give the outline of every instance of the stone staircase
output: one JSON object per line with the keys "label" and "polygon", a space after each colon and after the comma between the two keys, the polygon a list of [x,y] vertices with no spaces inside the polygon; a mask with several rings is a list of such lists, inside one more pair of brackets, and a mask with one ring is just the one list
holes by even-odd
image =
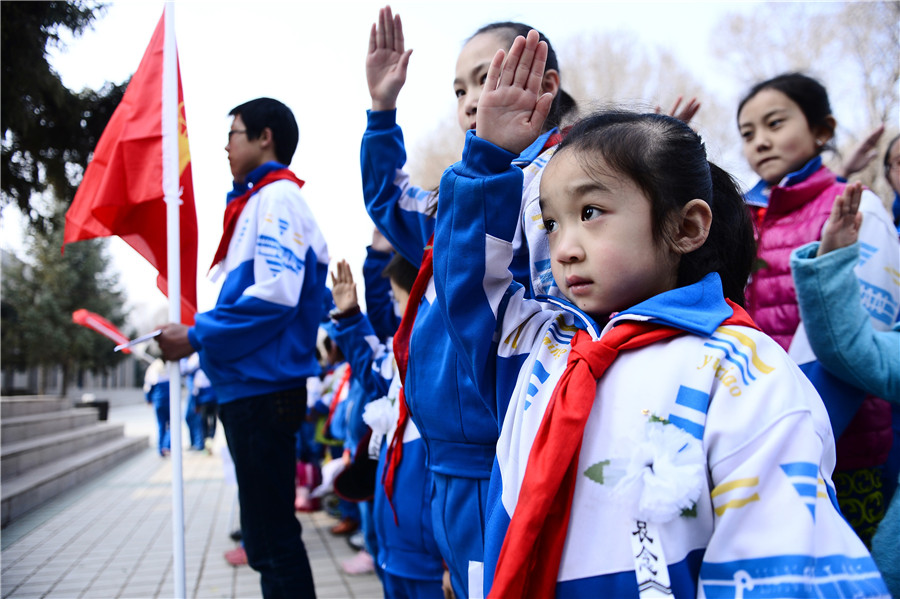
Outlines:
{"label": "stone staircase", "polygon": [[9,522],[44,502],[104,471],[148,447],[148,437],[125,437],[123,424],[113,424],[98,420],[99,412],[98,407],[81,405],[77,409],[70,398],[39,396],[0,397],[0,498],[2,502],[2,516],[0,526],[5,527]]}

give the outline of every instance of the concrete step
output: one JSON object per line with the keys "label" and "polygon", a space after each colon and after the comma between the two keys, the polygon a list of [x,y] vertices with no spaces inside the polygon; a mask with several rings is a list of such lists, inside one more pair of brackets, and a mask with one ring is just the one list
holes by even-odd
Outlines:
{"label": "concrete step", "polygon": [[98,423],[90,426],[37,437],[13,443],[4,443],[0,449],[0,481],[5,482],[30,470],[105,442],[124,436],[124,424]]}
{"label": "concrete step", "polygon": [[50,396],[14,396],[10,397],[3,397],[0,401],[0,418],[4,419],[43,413],[54,412],[68,409],[72,407],[72,400],[66,397]]}
{"label": "concrete step", "polygon": [[98,421],[97,411],[93,409],[76,409],[72,408],[54,412],[41,413],[0,419],[0,442],[5,445],[39,437],[92,425]]}
{"label": "concrete step", "polygon": [[88,449],[83,450],[52,462],[29,470],[21,475],[2,483],[2,509],[0,509],[0,526],[5,526],[12,520],[65,491],[105,471],[142,451],[149,451],[148,437],[119,437]]}

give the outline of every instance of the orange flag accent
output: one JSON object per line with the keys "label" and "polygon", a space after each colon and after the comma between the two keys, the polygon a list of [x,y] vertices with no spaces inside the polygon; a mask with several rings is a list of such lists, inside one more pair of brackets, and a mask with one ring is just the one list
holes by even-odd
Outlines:
{"label": "orange flag accent", "polygon": [[168,296],[167,257],[167,213],[163,185],[164,173],[163,144],[175,141],[179,154],[181,316],[185,324],[193,324],[196,307],[197,241],[197,221],[194,201],[189,147],[180,72],[176,55],[178,112],[177,131],[165,131],[163,125],[163,97],[165,21],[163,16],[158,24],[137,70],[134,74],[121,101],[102,134],[66,217],[63,252],[66,244],[81,240],[118,235],[158,270],[157,287]]}

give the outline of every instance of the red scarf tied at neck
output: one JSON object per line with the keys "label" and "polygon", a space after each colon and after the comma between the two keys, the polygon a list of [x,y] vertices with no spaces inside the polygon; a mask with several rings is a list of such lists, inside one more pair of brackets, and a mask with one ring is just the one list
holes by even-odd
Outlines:
{"label": "red scarf tied at neck", "polygon": [[224,216],[223,234],[210,267],[210,271],[225,258],[238,220],[250,197],[268,184],[281,180],[291,180],[300,188],[306,183],[288,169],[284,168],[268,172],[265,176],[250,189],[227,204]]}
{"label": "red scarf tied at neck", "polygon": [[[578,461],[586,423],[596,396],[598,381],[621,351],[635,349],[686,333],[658,322],[623,321],[594,342],[587,332],[579,330],[572,341],[566,369],[557,384],[533,442],[516,506],[501,549],[489,598],[527,598],[542,599],[554,597],[558,574],[569,522],[571,504],[578,475]],[[722,325],[740,325],[757,328],[747,312],[727,299],[734,312]]]}

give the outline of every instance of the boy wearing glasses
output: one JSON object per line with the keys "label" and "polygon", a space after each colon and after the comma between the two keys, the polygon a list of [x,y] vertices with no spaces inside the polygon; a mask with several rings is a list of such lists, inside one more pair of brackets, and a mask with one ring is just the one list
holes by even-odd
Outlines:
{"label": "boy wearing glasses", "polygon": [[244,547],[248,564],[260,573],[263,597],[315,597],[311,570],[294,509],[295,433],[306,414],[306,378],[320,373],[314,347],[322,312],[328,261],[327,245],[301,193],[303,182],[287,169],[298,143],[298,128],[291,110],[276,99],[260,98],[237,106],[229,113],[233,118],[225,148],[234,180],[232,192],[228,193],[223,236],[212,264],[225,279],[214,309],[197,315],[194,327],[169,323],[157,339],[164,358],[172,361],[196,351],[218,397],[219,412],[237,476]]}

